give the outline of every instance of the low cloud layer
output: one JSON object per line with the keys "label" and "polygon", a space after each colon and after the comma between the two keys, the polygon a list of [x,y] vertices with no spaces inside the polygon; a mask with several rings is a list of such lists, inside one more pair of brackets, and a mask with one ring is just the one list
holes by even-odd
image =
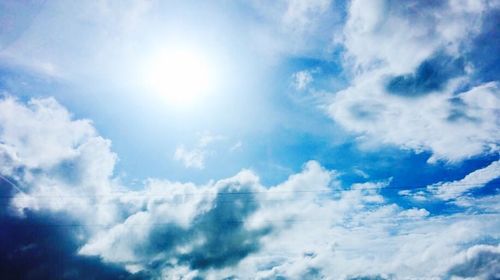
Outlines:
{"label": "low cloud layer", "polygon": [[[113,169],[117,157],[111,150],[110,141],[102,138],[88,120],[74,120],[65,108],[52,99],[34,99],[25,104],[8,97],[0,101],[0,156],[8,207],[3,215],[11,223],[43,226],[50,232],[55,229],[60,239],[35,240],[31,243],[12,237],[24,231],[11,225],[5,233],[14,253],[51,244],[74,257],[66,265],[70,268],[76,264],[98,266],[124,277],[166,278],[171,279],[203,277],[214,280],[228,277],[268,279],[283,277],[292,279],[307,278],[363,279],[368,276],[383,279],[413,277],[468,277],[472,275],[496,275],[497,248],[486,240],[499,240],[496,229],[500,226],[496,214],[464,211],[449,215],[432,215],[423,207],[406,207],[390,201],[381,194],[389,181],[344,185],[335,170],[327,170],[315,161],[305,163],[302,171],[273,186],[264,186],[254,172],[244,169],[233,177],[201,185],[149,178],[142,190],[129,190],[114,176]],[[10,266],[22,267],[41,277],[51,275],[49,270],[37,270],[36,266],[23,266],[23,258],[6,259]],[[5,179],[13,182],[16,187],[6,184]],[[77,268],[74,273],[84,275]]]}

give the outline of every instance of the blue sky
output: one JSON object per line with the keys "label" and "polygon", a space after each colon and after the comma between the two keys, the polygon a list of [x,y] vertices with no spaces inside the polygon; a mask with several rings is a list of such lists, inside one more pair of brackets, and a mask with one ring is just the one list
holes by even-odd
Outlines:
{"label": "blue sky", "polygon": [[0,216],[2,224],[0,274],[16,279],[60,278],[121,279],[494,279],[499,276],[500,249],[499,240],[500,115],[498,22],[500,18],[500,2],[492,0],[394,1],[287,0],[269,1],[12,1],[0,1],[0,182],[2,197]]}

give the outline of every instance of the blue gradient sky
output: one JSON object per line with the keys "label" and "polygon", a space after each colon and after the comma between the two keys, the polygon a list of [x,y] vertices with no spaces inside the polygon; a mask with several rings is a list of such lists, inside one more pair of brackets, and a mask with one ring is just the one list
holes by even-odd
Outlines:
{"label": "blue gradient sky", "polygon": [[[422,278],[493,279],[498,276],[500,222],[498,212],[500,115],[498,22],[500,18],[500,1],[335,1],[331,0],[227,1],[8,1],[0,1],[0,170],[3,199],[1,214],[3,254],[0,274],[20,278],[112,278],[223,279],[393,279]],[[214,87],[197,89],[191,105],[171,97],[187,95],[189,87],[203,82],[197,72],[206,65]],[[161,55],[181,51],[195,58],[193,66],[183,59],[163,62]],[[156,75],[165,80],[162,88],[148,86],[148,77]],[[61,247],[54,250],[50,236],[61,236]],[[39,238],[28,233],[41,224],[45,229]],[[61,267],[55,268],[54,258],[70,257]],[[180,86],[168,87],[177,79],[184,81]]]}

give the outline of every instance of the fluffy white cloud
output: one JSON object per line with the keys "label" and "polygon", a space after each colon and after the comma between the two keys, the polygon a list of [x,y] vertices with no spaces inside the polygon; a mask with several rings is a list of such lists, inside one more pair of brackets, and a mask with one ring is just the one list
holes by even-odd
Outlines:
{"label": "fluffy white cloud", "polygon": [[450,269],[449,274],[452,276],[451,279],[498,279],[500,276],[500,246],[482,245],[478,245],[470,248],[466,251],[460,254],[460,256],[456,257],[463,260]]}
{"label": "fluffy white cloud", "polygon": [[434,3],[427,3],[418,1],[394,2],[383,0],[368,1],[364,0],[356,0],[351,2],[348,12],[348,19],[344,29],[344,44],[348,51],[347,55],[357,69],[363,71],[369,71],[383,68],[384,72],[401,73],[409,72],[438,49],[444,48],[451,52],[456,52],[463,40],[480,31],[481,23],[481,13],[489,8],[488,1],[442,1]]}
{"label": "fluffy white cloud", "polygon": [[[475,87],[466,92],[455,95],[451,90],[437,94],[432,94],[414,99],[400,96],[389,95],[384,91],[381,77],[366,77],[347,89],[337,93],[329,107],[329,114],[340,124],[352,131],[361,134],[360,140],[372,144],[380,143],[389,144],[395,144],[403,148],[414,150],[418,152],[429,151],[433,154],[429,161],[443,160],[455,162],[483,153],[498,152],[499,133],[498,108],[500,108],[499,90],[497,83],[489,83]],[[458,119],[453,118],[457,110],[460,110]]]}
{"label": "fluffy white cloud", "polygon": [[[2,175],[7,176],[20,183],[18,192],[12,201],[12,205],[21,215],[24,209],[45,210],[68,212],[79,217],[89,218],[88,222],[100,222],[107,223],[114,219],[114,205],[106,203],[112,190],[117,188],[116,182],[112,179],[116,156],[110,149],[111,142],[99,136],[89,120],[73,120],[67,110],[53,99],[33,99],[26,105],[20,103],[12,98],[8,97],[0,100],[0,155]],[[94,206],[98,208],[95,212]]]}
{"label": "fluffy white cloud", "polygon": [[[347,279],[351,277],[374,275],[387,278],[467,276],[472,275],[493,275],[498,256],[496,247],[480,244],[485,240],[498,240],[499,219],[497,214],[476,214],[432,215],[424,208],[404,208],[385,199],[380,192],[389,183],[377,182],[356,184],[344,189],[335,171],[325,169],[319,163],[312,161],[305,164],[302,171],[274,186],[263,186],[253,172],[244,170],[233,177],[201,185],[152,179],[147,182],[144,189],[132,191],[122,188],[113,176],[113,168],[116,158],[109,148],[110,142],[98,136],[88,121],[72,120],[68,112],[53,100],[33,100],[27,106],[7,97],[0,102],[2,108],[1,131],[16,124],[15,132],[1,134],[2,174],[13,178],[23,189],[15,194],[11,204],[21,212],[25,209],[72,216],[85,230],[81,237],[83,245],[78,252],[83,255],[98,256],[105,261],[123,266],[133,272],[143,271],[152,278],[159,277],[178,279],[179,275],[217,279],[231,276],[262,279],[279,277]],[[31,139],[41,133],[47,140],[45,149],[43,157],[37,153],[29,153],[38,143]],[[481,266],[475,267],[477,274],[471,274],[466,269],[476,259],[481,260]],[[16,119],[19,114],[25,118]]]}
{"label": "fluffy white cloud", "polygon": [[[252,199],[252,192],[259,192],[256,175],[243,171],[234,177],[203,186],[155,180],[149,182],[145,190],[140,193],[142,200],[136,202],[142,210],[134,213],[129,216],[122,222],[93,236],[86,245],[81,248],[80,254],[101,256],[105,261],[118,263],[132,268],[151,269],[153,259],[161,269],[169,270],[173,267],[186,265],[202,269],[217,267],[237,261],[247,255],[233,257],[234,252],[248,251],[253,252],[260,236],[258,231],[247,230],[242,226],[246,217],[254,209],[256,201]],[[239,195],[240,191],[247,195]]]}
{"label": "fluffy white cloud", "polygon": [[53,99],[33,100],[26,106],[19,104],[14,98],[6,98],[0,104],[0,122],[2,126],[0,138],[2,139],[2,150],[6,153],[10,151],[9,156],[15,161],[21,162],[29,168],[49,168],[62,161],[74,157],[79,154],[77,148],[97,135],[95,131],[88,120],[71,121],[68,112],[63,108]]}
{"label": "fluffy white cloud", "polygon": [[328,102],[328,114],[348,130],[360,135],[359,140],[370,144],[392,144],[418,152],[429,151],[432,155],[430,162],[441,160],[456,162],[484,153],[497,153],[500,138],[498,112],[500,106],[498,82],[478,84],[465,91],[459,89],[471,81],[470,76],[476,71],[461,59],[471,39],[480,32],[484,13],[495,4],[487,1],[448,1],[432,3],[413,1],[403,3],[386,1],[359,1],[351,1],[345,26],[343,43],[346,49],[345,65],[353,77],[350,86],[334,95]]}

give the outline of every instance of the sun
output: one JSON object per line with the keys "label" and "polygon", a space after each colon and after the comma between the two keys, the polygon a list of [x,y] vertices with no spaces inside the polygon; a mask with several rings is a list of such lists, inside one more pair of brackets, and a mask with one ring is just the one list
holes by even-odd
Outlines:
{"label": "sun", "polygon": [[170,105],[178,107],[182,107],[195,104],[205,99],[210,92],[213,91],[216,83],[215,67],[209,61],[207,57],[198,52],[187,49],[164,49],[151,56],[146,66],[144,83],[149,90],[163,99]]}

